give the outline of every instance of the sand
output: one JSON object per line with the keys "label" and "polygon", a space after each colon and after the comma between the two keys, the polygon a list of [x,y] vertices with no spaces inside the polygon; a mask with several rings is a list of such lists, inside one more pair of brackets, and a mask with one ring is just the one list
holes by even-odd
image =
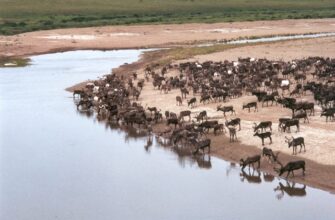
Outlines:
{"label": "sand", "polygon": [[[154,48],[175,46],[198,41],[232,39],[240,37],[272,35],[297,34],[324,32],[335,32],[335,19],[315,19],[311,20],[292,20],[245,22],[206,24],[163,25],[129,26],[117,26],[82,28],[63,29],[26,33],[13,36],[0,36],[0,56],[23,56],[60,51],[84,49]],[[238,132],[238,142],[230,143],[227,135],[214,136],[209,134],[212,139],[213,147],[211,155],[231,161],[237,162],[242,158],[259,153],[262,147],[260,139],[252,136],[252,127],[254,122],[269,120],[273,121],[273,144],[269,145],[266,139],[266,146],[280,152],[280,160],[284,163],[291,160],[304,159],[307,163],[306,177],[298,176],[294,177],[294,181],[327,190],[335,193],[335,122],[326,123],[324,118],[320,118],[320,109],[316,110],[315,116],[310,117],[310,123],[302,124],[300,133],[296,133],[294,128],[291,134],[280,133],[277,129],[277,121],[280,116],[290,116],[290,112],[278,106],[260,107],[258,113],[242,111],[242,103],[256,99],[250,95],[230,100],[226,105],[234,105],[237,111],[237,117],[242,118],[242,130]],[[312,56],[335,57],[335,36],[325,38],[309,39],[270,43],[253,46],[247,46],[217,53],[193,57],[191,61],[197,60],[201,62],[209,60],[215,61],[230,60],[235,60],[239,57],[245,57],[266,58],[272,60],[283,60],[287,61]],[[177,112],[188,109],[185,105],[178,107],[175,102],[176,95],[180,95],[179,90],[174,90],[166,94],[162,94],[158,91],[153,89],[151,82],[147,82],[140,97],[140,102],[144,105],[157,106],[163,111],[168,110]],[[288,149],[285,139],[285,135],[302,136],[306,138],[306,153],[300,153],[296,156],[292,156],[292,149]],[[205,105],[199,105],[191,111],[195,114],[202,110],[207,110],[210,117],[224,122],[223,114],[216,111],[216,103]],[[132,66],[139,74],[139,78],[143,77],[143,67],[153,60],[144,60]],[[261,169],[274,174],[273,166],[263,159]],[[126,73],[129,65],[118,69],[122,73]],[[86,84],[82,83],[69,89],[70,91]],[[164,125],[158,125],[155,130],[163,129]],[[311,94],[307,94],[303,99],[311,99]],[[177,74],[172,71],[168,74]]]}
{"label": "sand", "polygon": [[300,20],[263,21],[249,22],[220,23],[210,24],[191,24],[153,25],[123,26],[90,27],[88,28],[75,28],[40,31],[21,34],[10,36],[0,36],[0,56],[20,56],[68,50],[89,49],[113,49],[136,48],[170,47],[180,44],[191,43],[195,41],[231,39],[243,37],[273,35],[298,34],[324,32],[335,32],[335,19],[317,19],[305,20]]}

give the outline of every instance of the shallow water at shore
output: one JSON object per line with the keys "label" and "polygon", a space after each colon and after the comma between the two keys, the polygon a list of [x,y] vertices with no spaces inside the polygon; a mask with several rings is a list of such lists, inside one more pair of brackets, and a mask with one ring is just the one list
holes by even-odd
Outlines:
{"label": "shallow water at shore", "polygon": [[[153,146],[145,148],[147,139],[118,129],[110,129],[93,118],[77,112],[70,94],[63,89],[87,79],[94,79],[106,73],[125,62],[130,63],[137,59],[142,51],[130,50],[122,51],[79,51],[42,55],[32,57],[32,65],[23,68],[7,69],[0,69],[0,219],[9,220],[64,219],[68,220],[103,219],[267,219],[333,219],[335,215],[335,196],[326,192],[296,184],[293,189],[292,183],[254,172],[254,177],[242,175],[238,166],[215,158],[191,158],[183,157],[168,149],[160,146],[154,140]],[[292,188],[284,188],[288,183]]]}

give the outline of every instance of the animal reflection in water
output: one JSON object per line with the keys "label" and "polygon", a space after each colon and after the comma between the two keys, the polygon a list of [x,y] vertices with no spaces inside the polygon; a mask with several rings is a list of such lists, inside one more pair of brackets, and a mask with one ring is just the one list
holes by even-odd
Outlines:
{"label": "animal reflection in water", "polygon": [[212,167],[211,160],[211,156],[207,154],[192,154],[192,150],[190,147],[184,146],[185,147],[172,146],[171,142],[169,139],[160,137],[161,136],[156,136],[156,142],[158,147],[161,147],[169,150],[173,152],[178,156],[178,160],[179,164],[183,167],[185,167],[186,163],[195,164],[200,168],[206,169],[210,169]]}
{"label": "animal reflection in water", "polygon": [[277,199],[279,200],[283,198],[285,194],[285,192],[288,196],[293,197],[302,197],[306,196],[306,185],[301,185],[303,186],[297,187],[294,185],[297,183],[291,183],[287,181],[286,180],[286,185],[285,185],[280,182],[279,181],[279,185],[274,189],[275,192],[279,191],[280,193],[276,195]]}
{"label": "animal reflection in water", "polygon": [[253,169],[252,168],[252,172],[249,168],[248,173],[243,170],[241,170],[240,177],[241,177],[240,179],[243,183],[245,179],[249,183],[256,183],[258,184],[262,182],[261,178],[261,174],[259,170]]}

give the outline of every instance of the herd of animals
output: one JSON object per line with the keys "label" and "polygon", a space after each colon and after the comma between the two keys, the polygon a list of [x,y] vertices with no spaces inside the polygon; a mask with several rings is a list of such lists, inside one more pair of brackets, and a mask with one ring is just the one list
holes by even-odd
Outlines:
{"label": "herd of animals", "polygon": [[[201,64],[197,62],[190,62],[173,65],[168,65],[161,67],[157,65],[147,66],[144,71],[144,76],[140,79],[136,73],[125,75],[108,74],[99,80],[88,83],[83,89],[75,90],[73,94],[78,110],[83,111],[95,109],[99,118],[103,118],[108,123],[130,126],[137,126],[142,129],[147,129],[150,135],[153,130],[152,126],[158,124],[166,126],[156,135],[167,140],[175,146],[190,147],[192,154],[209,153],[211,146],[211,139],[207,134],[212,130],[215,135],[224,134],[228,129],[230,142],[235,142],[237,138],[237,133],[241,128],[241,118],[236,117],[229,120],[226,119],[226,114],[237,115],[234,106],[225,104],[231,99],[239,98],[245,95],[253,95],[257,97],[257,101],[246,103],[241,106],[243,110],[258,112],[259,104],[263,107],[276,104],[291,110],[293,116],[286,118],[278,118],[278,131],[290,134],[292,126],[296,128],[296,132],[300,132],[300,122],[309,123],[308,117],[315,114],[314,106],[318,105],[322,108],[321,117],[325,117],[327,123],[334,123],[335,107],[335,59],[315,57],[288,62],[280,61],[271,61],[263,59],[244,58],[234,62],[205,62]],[[163,93],[168,93],[172,90],[180,90],[180,96],[176,96],[176,105],[186,104],[189,109],[176,113],[169,111],[163,113],[155,106],[142,106],[139,101],[142,89],[148,83],[152,83],[153,87]],[[284,166],[278,159],[278,153],[274,153],[272,149],[263,147],[262,155],[251,156],[240,160],[242,170],[247,166],[260,165],[261,156],[267,157],[281,166],[275,169],[281,175],[287,171],[287,178],[295,170],[301,169],[304,176],[306,164],[304,160],[290,161]],[[217,110],[222,112],[225,119],[224,124],[216,120],[210,120],[205,110],[194,115],[192,111],[199,103],[204,105],[214,102],[218,103]],[[272,144],[272,121],[263,121],[253,127],[254,136],[260,137],[263,146],[266,139]],[[289,148],[293,147],[293,154],[297,154],[298,146],[306,152],[304,137],[293,137],[289,138],[285,136]],[[303,96],[307,92],[312,93],[314,98],[314,102],[298,102],[296,97]],[[174,76],[168,76],[168,72],[172,69],[177,70],[178,74]]]}

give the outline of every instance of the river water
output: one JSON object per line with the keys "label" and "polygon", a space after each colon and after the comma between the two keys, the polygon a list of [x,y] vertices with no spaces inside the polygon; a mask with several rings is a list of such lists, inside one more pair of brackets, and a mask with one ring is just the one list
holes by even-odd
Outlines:
{"label": "river water", "polygon": [[137,219],[142,220],[216,219],[335,219],[335,195],[298,184],[288,183],[284,180],[246,170],[252,177],[241,174],[238,166],[215,158],[191,158],[183,157],[160,145],[154,141],[152,146],[145,147],[148,138],[131,133],[127,133],[119,129],[111,129],[91,117],[77,112],[70,93],[63,89],[88,79],[95,79],[119,65],[137,60],[141,52],[137,50],[124,50],[120,51],[79,51],[33,56],[31,66],[20,68],[0,68],[0,220],[49,220],[53,219],[72,220]]}

